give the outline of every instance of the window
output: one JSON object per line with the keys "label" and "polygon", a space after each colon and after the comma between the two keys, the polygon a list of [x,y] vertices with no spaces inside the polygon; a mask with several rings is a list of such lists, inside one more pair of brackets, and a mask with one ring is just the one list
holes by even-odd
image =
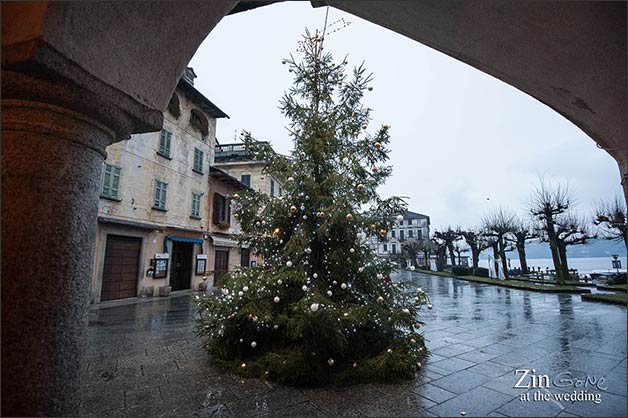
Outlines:
{"label": "window", "polygon": [[400,241],[403,241],[404,239],[404,232],[405,232],[404,230],[400,230],[400,238],[399,236]]}
{"label": "window", "polygon": [[413,230],[411,229],[409,230],[408,231],[408,238],[413,238]]}
{"label": "window", "polygon": [[396,236],[396,231],[394,230],[391,231],[392,237],[393,238],[397,237]]}
{"label": "window", "polygon": [[219,224],[223,223],[229,226],[230,222],[230,214],[229,201],[226,197],[221,195],[217,193],[214,193],[213,208],[212,220],[214,224]]}
{"label": "window", "polygon": [[278,189],[278,196],[281,197],[282,195],[282,189],[280,186]]}
{"label": "window", "polygon": [[396,254],[396,244],[392,244],[391,247],[392,245],[392,254]]}
{"label": "window", "polygon": [[275,193],[275,183],[273,179],[271,179],[270,182],[270,196],[273,197],[274,197]]}
{"label": "window", "polygon": [[197,172],[202,174],[203,170],[203,155],[204,155],[203,151],[202,151],[197,148],[194,149],[194,154],[193,171]]}
{"label": "window", "polygon": [[419,229],[417,231],[417,239],[421,240],[422,238],[422,231],[423,230]]}
{"label": "window", "polygon": [[242,248],[240,251],[241,259],[241,267],[249,267],[250,261],[250,251],[251,250]]}
{"label": "window", "polygon": [[167,187],[167,183],[157,180],[156,179],[156,184],[154,194],[154,199],[153,208],[160,210],[166,210],[166,201]]}
{"label": "window", "polygon": [[387,244],[383,244],[383,252],[387,252],[388,251],[387,246]]}
{"label": "window", "polygon": [[107,198],[117,200],[119,199],[119,184],[121,168],[105,163],[104,168],[102,180],[101,196]]}
{"label": "window", "polygon": [[190,217],[199,219],[201,218],[200,213],[201,198],[201,194],[193,193],[192,194],[191,212]]}
{"label": "window", "polygon": [[245,174],[241,175],[241,183],[242,183],[248,187],[250,187],[251,175],[249,174]]}
{"label": "window", "polygon": [[160,133],[160,137],[158,154],[159,154],[167,158],[170,158],[171,143],[172,133],[164,129],[162,129]]}

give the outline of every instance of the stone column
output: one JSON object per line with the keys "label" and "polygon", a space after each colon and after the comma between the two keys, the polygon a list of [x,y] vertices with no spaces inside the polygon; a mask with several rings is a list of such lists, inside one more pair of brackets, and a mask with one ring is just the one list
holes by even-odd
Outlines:
{"label": "stone column", "polygon": [[[116,136],[114,130],[93,117],[80,112],[81,106],[63,107],[74,93],[60,81],[51,82],[4,70],[2,76],[2,402],[2,415],[53,416],[78,415],[80,406],[81,364],[84,342],[83,337],[88,309],[97,221],[97,212],[102,163],[105,157],[105,148]],[[67,93],[64,98],[54,96],[63,92]]]}

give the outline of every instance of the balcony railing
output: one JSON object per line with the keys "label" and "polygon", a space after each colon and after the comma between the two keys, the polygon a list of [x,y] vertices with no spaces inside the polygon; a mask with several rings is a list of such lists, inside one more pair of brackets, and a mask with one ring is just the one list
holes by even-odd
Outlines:
{"label": "balcony railing", "polygon": [[252,159],[251,152],[247,151],[243,144],[224,144],[222,145],[216,145],[215,150],[215,159],[220,161],[235,160],[243,160]]}

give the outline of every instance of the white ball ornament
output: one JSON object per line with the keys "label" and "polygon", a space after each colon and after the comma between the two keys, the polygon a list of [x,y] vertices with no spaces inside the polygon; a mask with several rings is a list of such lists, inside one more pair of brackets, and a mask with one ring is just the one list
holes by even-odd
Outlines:
{"label": "white ball ornament", "polygon": [[392,353],[392,349],[389,348],[387,351],[388,353]]}
{"label": "white ball ornament", "polygon": [[377,302],[381,303],[384,300],[382,296],[380,296],[377,298]]}
{"label": "white ball ornament", "polygon": [[287,181],[290,182],[294,181],[294,178],[292,177],[288,177]]}
{"label": "white ball ornament", "polygon": [[305,285],[303,285],[302,288],[303,291],[307,291],[308,289],[309,288]]}
{"label": "white ball ornament", "polygon": [[239,341],[241,343],[245,342],[243,341],[245,340],[241,338]]}
{"label": "white ball ornament", "polygon": [[331,357],[329,360],[328,358],[328,362],[329,366],[333,366],[334,365],[334,361]]}
{"label": "white ball ornament", "polygon": [[277,330],[279,327],[276,323],[273,327],[273,329]]}
{"label": "white ball ornament", "polygon": [[412,344],[416,343],[416,340],[415,339],[411,339],[410,341]]}
{"label": "white ball ornament", "polygon": [[432,304],[428,304],[427,307],[429,310],[433,309],[433,305]]}
{"label": "white ball ornament", "polygon": [[244,286],[243,289],[244,293],[245,292],[249,290],[248,286]]}
{"label": "white ball ornament", "polygon": [[359,273],[362,273],[364,271],[364,267],[359,267],[358,270]]}
{"label": "white ball ornament", "polygon": [[342,162],[346,164],[347,163],[349,162],[349,158],[348,157],[344,157],[342,160]]}
{"label": "white ball ornament", "polygon": [[316,278],[314,279],[318,278],[318,274],[316,273],[314,273],[313,276],[313,278]]}
{"label": "white ball ornament", "polygon": [[415,269],[415,266],[411,266],[410,269],[411,271],[415,271],[416,267]]}
{"label": "white ball ornament", "polygon": [[355,249],[354,248],[350,248],[349,252],[350,250],[350,253],[355,253]]}
{"label": "white ball ornament", "polygon": [[405,308],[401,311],[405,314],[409,314],[410,313],[409,309]]}
{"label": "white ball ornament", "polygon": [[273,300],[275,302],[273,303],[278,303],[280,302],[280,298],[277,296],[275,296]]}
{"label": "white ball ornament", "polygon": [[293,266],[293,265],[292,261],[287,261],[286,264],[287,267],[289,268]]}
{"label": "white ball ornament", "polygon": [[314,303],[312,304],[311,304],[310,308],[312,312],[314,312],[318,311],[319,307],[319,304],[318,303]]}
{"label": "white ball ornament", "polygon": [[327,295],[331,297],[333,294],[331,290],[329,290],[328,292],[327,290]]}
{"label": "white ball ornament", "polygon": [[238,294],[238,296],[241,296],[239,297],[243,296],[244,293],[241,291],[239,291]]}
{"label": "white ball ornament", "polygon": [[281,279],[278,279],[277,282],[278,285],[281,285],[283,283]]}
{"label": "white ball ornament", "polygon": [[342,288],[340,289],[344,289],[343,290],[347,288],[347,287],[346,283],[342,283],[340,287]]}
{"label": "white ball ornament", "polygon": [[403,215],[400,214],[396,216],[396,220],[399,222],[402,222],[404,218]]}
{"label": "white ball ornament", "polygon": [[380,273],[378,273],[377,276],[377,278],[381,280],[383,277],[384,276]]}
{"label": "white ball ornament", "polygon": [[257,344],[254,340],[252,343],[251,341],[251,346],[252,348],[256,348]]}
{"label": "white ball ornament", "polygon": [[334,284],[332,285],[336,285],[337,283],[337,282],[335,279],[332,283]]}

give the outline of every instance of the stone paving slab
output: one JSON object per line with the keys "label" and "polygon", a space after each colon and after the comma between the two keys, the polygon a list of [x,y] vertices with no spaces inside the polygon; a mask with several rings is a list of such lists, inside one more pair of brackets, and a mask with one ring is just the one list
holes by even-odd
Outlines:
{"label": "stone paving slab", "polygon": [[[572,295],[543,294],[462,281],[449,278],[402,272],[400,278],[413,280],[430,295],[434,310],[422,312],[426,345],[433,354],[415,380],[394,384],[376,383],[356,386],[297,389],[258,379],[242,379],[215,366],[211,358],[201,347],[194,333],[194,304],[190,294],[179,297],[97,305],[90,312],[86,359],[83,366],[83,416],[144,417],[194,416],[199,417],[228,416],[461,416],[462,411],[468,416],[626,416],[626,307],[584,302]],[[513,388],[517,381],[516,368],[535,369],[529,373],[551,377],[566,371],[583,380],[588,375],[605,378],[605,390],[589,387]],[[600,404],[590,401],[521,401],[520,396],[533,396],[538,390],[558,394],[584,390],[601,395]]]}

